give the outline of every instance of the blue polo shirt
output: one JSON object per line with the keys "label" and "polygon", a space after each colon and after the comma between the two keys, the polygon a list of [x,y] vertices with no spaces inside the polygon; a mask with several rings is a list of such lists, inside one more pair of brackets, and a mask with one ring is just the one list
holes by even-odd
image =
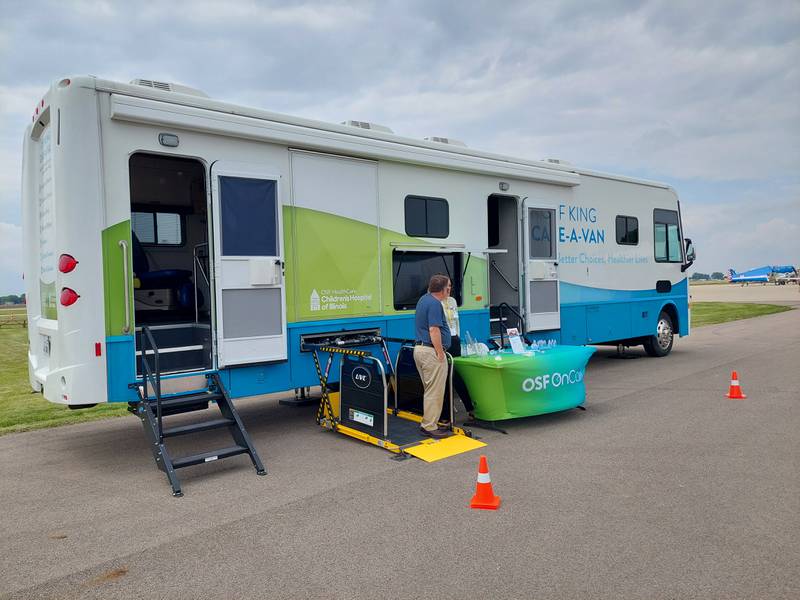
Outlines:
{"label": "blue polo shirt", "polygon": [[416,306],[415,319],[416,341],[421,341],[432,345],[429,331],[429,327],[439,327],[444,351],[447,351],[451,342],[451,333],[448,326],[443,307],[440,301],[434,297],[431,293],[426,293],[419,300]]}

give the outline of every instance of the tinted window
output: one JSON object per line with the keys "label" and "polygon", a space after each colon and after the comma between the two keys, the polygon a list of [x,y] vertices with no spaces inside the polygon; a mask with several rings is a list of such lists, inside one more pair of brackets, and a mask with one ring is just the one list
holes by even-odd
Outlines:
{"label": "tinted window", "polygon": [[618,244],[625,245],[638,245],[638,220],[636,217],[622,216],[616,216],[616,239]]}
{"label": "tinted window", "polygon": [[155,243],[155,217],[154,213],[132,212],[132,229],[141,244],[151,244]]}
{"label": "tinted window", "polygon": [[451,279],[452,285],[451,295],[455,298],[458,305],[462,303],[461,276],[463,267],[461,253],[407,252],[395,250],[393,254],[393,290],[394,308],[398,310],[415,308],[419,298],[427,292],[428,283],[432,275],[439,273],[446,274]]}
{"label": "tinted window", "polygon": [[144,212],[134,211],[131,216],[132,229],[140,243],[150,245],[160,245],[179,246],[183,244],[183,219],[178,213]]}
{"label": "tinted window", "polygon": [[530,259],[546,259],[555,258],[553,236],[554,238],[554,211],[549,209],[536,209],[530,208],[528,212],[529,241],[530,255]]}
{"label": "tinted window", "polygon": [[278,220],[276,190],[276,181],[268,180],[220,176],[220,195],[222,254],[226,256],[278,256],[277,245]]}
{"label": "tinted window", "polygon": [[678,212],[659,209],[654,209],[654,254],[656,262],[682,262],[682,253],[680,243],[680,234],[678,222]]}
{"label": "tinted window", "polygon": [[415,196],[406,196],[405,201],[405,226],[406,234],[411,236],[441,238],[446,238],[449,234],[449,207],[446,199]]}
{"label": "tinted window", "polygon": [[157,244],[178,245],[182,244],[182,234],[181,219],[180,215],[173,213],[156,213],[156,236]]}

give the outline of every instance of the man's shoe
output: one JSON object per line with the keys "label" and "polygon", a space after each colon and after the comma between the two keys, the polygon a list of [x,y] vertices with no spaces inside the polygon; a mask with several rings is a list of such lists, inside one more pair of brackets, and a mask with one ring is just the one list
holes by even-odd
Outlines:
{"label": "man's shoe", "polygon": [[430,431],[420,427],[421,434],[435,439],[439,439],[444,438],[449,436],[450,434],[449,430],[444,430],[440,428],[435,429]]}

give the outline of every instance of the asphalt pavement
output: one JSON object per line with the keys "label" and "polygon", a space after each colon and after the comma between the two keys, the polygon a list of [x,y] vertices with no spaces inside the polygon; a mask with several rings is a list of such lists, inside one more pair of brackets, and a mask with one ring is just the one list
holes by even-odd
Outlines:
{"label": "asphalt pavement", "polygon": [[[697,329],[665,358],[613,359],[614,349],[601,349],[592,360],[587,375],[587,409],[504,423],[509,435],[475,430],[484,439],[495,492],[503,498],[498,512],[469,510],[468,503],[475,486],[479,453],[471,452],[429,465],[415,459],[397,463],[383,450],[317,428],[313,409],[280,406],[274,397],[241,400],[238,406],[270,474],[259,478],[245,456],[182,470],[185,498],[171,498],[166,478],[154,466],[138,419],[131,417],[0,437],[0,598],[473,598],[800,598],[800,387],[800,310]],[[732,369],[737,369],[747,400],[737,402],[725,398]]]}

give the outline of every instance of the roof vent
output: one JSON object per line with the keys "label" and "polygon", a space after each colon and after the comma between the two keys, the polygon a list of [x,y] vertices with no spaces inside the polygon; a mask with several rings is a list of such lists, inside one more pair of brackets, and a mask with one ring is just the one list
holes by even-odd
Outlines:
{"label": "roof vent", "polygon": [[130,82],[132,84],[168,92],[178,93],[195,96],[204,97],[208,98],[208,95],[201,91],[187,86],[172,83],[143,79],[135,79]]}
{"label": "roof vent", "polygon": [[433,136],[424,138],[427,142],[428,141],[462,147],[467,147],[467,144],[462,141],[451,138]]}
{"label": "roof vent", "polygon": [[349,120],[341,122],[342,125],[386,133],[394,133],[393,130],[388,127],[381,125],[375,123],[355,120]]}
{"label": "roof vent", "polygon": [[573,164],[566,160],[562,159],[548,158],[547,158],[543,161],[549,163],[556,164],[564,166],[569,166],[569,167],[573,166]]}

